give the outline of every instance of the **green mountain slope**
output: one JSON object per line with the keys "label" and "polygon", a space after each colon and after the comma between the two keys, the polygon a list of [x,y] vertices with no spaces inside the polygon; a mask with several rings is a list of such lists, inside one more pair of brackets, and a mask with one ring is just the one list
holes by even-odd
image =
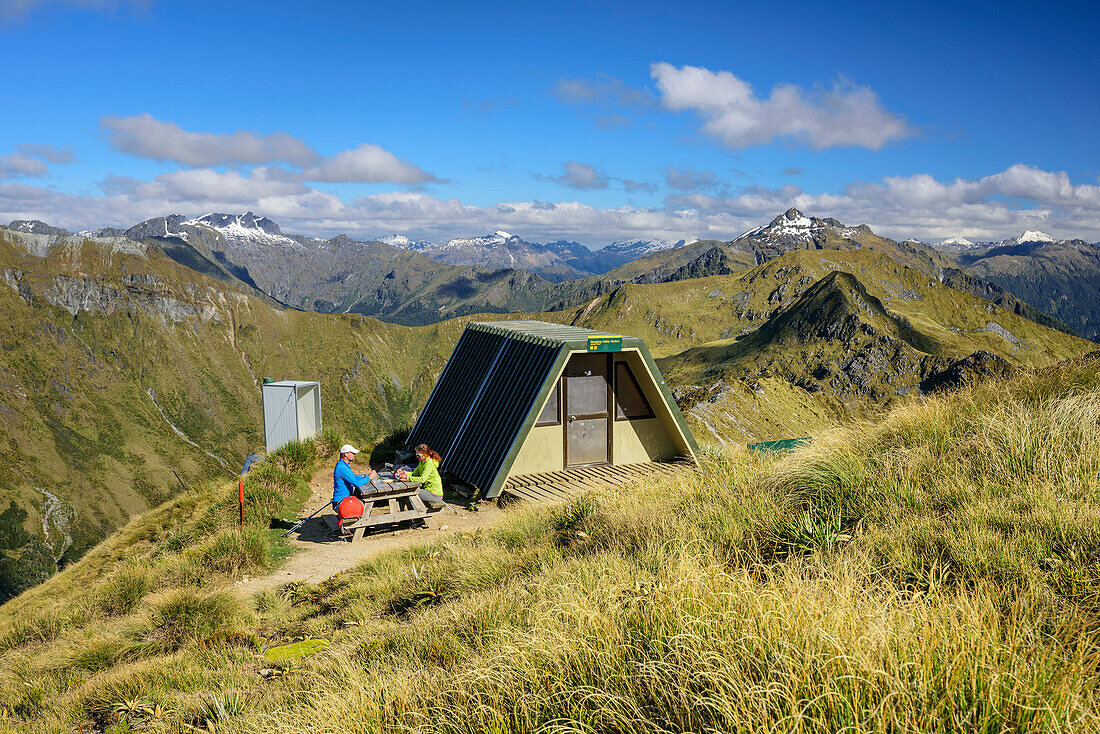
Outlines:
{"label": "green mountain slope", "polygon": [[1100,341],[1100,244],[1090,244],[1080,239],[1048,243],[1025,243],[1021,245],[995,248],[963,259],[967,268],[981,277],[1003,287],[1038,309],[1062,321],[1080,335],[1094,341]]}
{"label": "green mountain slope", "polygon": [[988,352],[1016,365],[1040,365],[1089,351],[1089,342],[1039,325],[982,299],[946,287],[937,280],[872,251],[795,250],[744,273],[645,286],[627,285],[568,313],[573,324],[643,336],[660,359],[660,365],[698,435],[720,441],[775,438],[793,431],[812,432],[919,392],[920,383],[973,352]]}
{"label": "green mountain slope", "polygon": [[8,542],[7,557],[21,557],[20,546],[34,551],[2,581],[7,592],[52,572],[55,563],[66,564],[133,515],[156,505],[180,489],[173,470],[188,484],[200,478],[239,471],[245,455],[263,446],[259,376],[321,380],[326,420],[354,440],[369,441],[407,424],[426,396],[462,326],[454,323],[415,330],[355,315],[337,317],[270,307],[265,301],[183,267],[155,247],[125,239],[48,238],[0,229],[0,307],[6,317],[0,324],[0,357],[4,377],[0,408],[5,417],[0,429],[0,533],[14,532],[23,542]]}

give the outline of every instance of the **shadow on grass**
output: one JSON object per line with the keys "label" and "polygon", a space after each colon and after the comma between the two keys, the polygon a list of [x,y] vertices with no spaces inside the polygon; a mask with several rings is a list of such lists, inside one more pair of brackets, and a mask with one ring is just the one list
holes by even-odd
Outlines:
{"label": "shadow on grass", "polygon": [[408,426],[394,431],[383,438],[372,450],[370,457],[371,466],[380,467],[387,463],[396,463],[395,458],[398,451],[403,448],[411,430]]}

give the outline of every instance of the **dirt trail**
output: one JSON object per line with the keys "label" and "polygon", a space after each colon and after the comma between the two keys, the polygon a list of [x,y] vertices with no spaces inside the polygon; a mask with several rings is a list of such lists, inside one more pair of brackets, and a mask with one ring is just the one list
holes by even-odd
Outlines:
{"label": "dirt trail", "polygon": [[[427,541],[441,534],[468,531],[497,523],[506,512],[493,503],[480,503],[477,511],[469,511],[462,505],[449,503],[448,507],[430,517],[424,527],[402,527],[396,530],[369,534],[356,544],[339,538],[329,528],[323,516],[335,514],[328,507],[290,536],[290,544],[296,551],[283,565],[264,576],[243,579],[233,586],[245,597],[266,589],[272,589],[291,581],[318,582],[345,570],[378,553]],[[298,516],[303,517],[328,501],[332,495],[332,475],[335,461],[321,467],[310,480],[311,495]]]}

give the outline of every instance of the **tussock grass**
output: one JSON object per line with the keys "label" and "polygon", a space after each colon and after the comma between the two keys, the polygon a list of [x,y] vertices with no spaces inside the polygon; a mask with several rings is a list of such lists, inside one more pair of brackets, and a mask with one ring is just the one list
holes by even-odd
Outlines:
{"label": "tussock grass", "polygon": [[341,433],[330,426],[324,426],[321,431],[314,439],[318,456],[324,458],[335,456],[339,448],[344,442]]}
{"label": "tussock grass", "polygon": [[[104,731],[111,722],[156,726],[134,701],[161,705],[168,725],[214,726],[226,732],[725,731],[813,732],[1032,731],[1100,731],[1100,360],[1093,359],[913,404],[888,416],[831,432],[785,457],[759,457],[740,452],[708,451],[701,468],[663,481],[582,496],[558,507],[516,506],[502,525],[382,555],[319,584],[292,583],[245,603],[208,581],[169,589],[161,576],[130,610],[109,616],[98,600],[34,618],[0,634],[0,714],[29,731],[59,731],[83,725]],[[268,661],[262,650],[308,638],[330,641],[323,651],[291,661]],[[183,564],[203,546],[188,542],[182,552],[159,556]],[[220,558],[238,558],[226,527]],[[219,577],[228,580],[246,567],[229,563]]]}
{"label": "tussock grass", "polygon": [[251,525],[241,529],[228,528],[219,531],[207,541],[194,549],[197,561],[202,567],[227,576],[236,576],[244,572],[249,572],[265,568],[270,560],[271,552],[269,540],[264,531]]}
{"label": "tussock grass", "polygon": [[97,608],[110,615],[126,614],[132,611],[145,595],[153,588],[154,582],[152,571],[148,566],[138,562],[131,562],[123,565],[96,590],[94,601]]}
{"label": "tussock grass", "polygon": [[205,641],[226,630],[236,629],[235,623],[242,619],[244,610],[239,599],[226,591],[203,592],[191,589],[178,589],[167,592],[150,602],[146,621],[138,636],[161,651],[173,652],[189,642]]}
{"label": "tussock grass", "polygon": [[298,441],[292,441],[267,455],[267,461],[289,475],[302,475],[311,470],[318,458],[318,444],[312,439]]}

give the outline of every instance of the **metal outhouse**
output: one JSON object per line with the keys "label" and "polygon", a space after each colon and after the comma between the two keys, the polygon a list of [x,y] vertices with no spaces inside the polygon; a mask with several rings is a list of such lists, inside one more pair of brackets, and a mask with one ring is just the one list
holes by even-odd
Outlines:
{"label": "metal outhouse", "polygon": [[273,451],[292,441],[298,441],[311,438],[320,432],[322,427],[321,412],[320,383],[316,381],[285,380],[262,385],[265,443],[267,451]]}

